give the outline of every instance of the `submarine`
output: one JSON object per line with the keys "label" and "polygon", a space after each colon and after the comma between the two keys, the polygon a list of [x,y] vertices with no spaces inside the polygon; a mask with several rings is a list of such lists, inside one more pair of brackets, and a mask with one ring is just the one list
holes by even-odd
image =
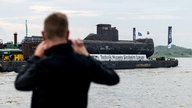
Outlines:
{"label": "submarine", "polygon": [[113,27],[109,24],[98,24],[97,27],[97,34],[91,33],[86,37],[84,38],[84,42],[85,46],[87,49],[89,53],[94,54],[144,54],[148,57],[150,57],[154,52],[154,44],[153,39],[149,38],[141,39],[136,39],[135,41],[127,40],[119,40],[118,31],[116,28],[117,27]]}

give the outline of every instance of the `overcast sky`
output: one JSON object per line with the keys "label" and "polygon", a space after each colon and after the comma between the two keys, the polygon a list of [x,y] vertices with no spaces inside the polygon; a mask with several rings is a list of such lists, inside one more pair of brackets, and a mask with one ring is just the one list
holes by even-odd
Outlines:
{"label": "overcast sky", "polygon": [[[110,24],[118,29],[119,33],[119,39],[124,40],[132,40],[133,28],[135,27],[137,32],[141,32],[143,36],[139,38],[153,38],[155,46],[160,45],[167,45],[168,30],[168,26],[172,26],[172,30],[173,44],[179,46],[188,48],[192,48],[192,0],[49,0],[0,0],[0,39],[3,39],[3,42],[13,41],[13,35],[16,31],[18,34],[18,43],[24,38],[26,34],[25,27],[25,19],[28,23],[28,36],[36,35],[41,36],[41,32],[43,29],[43,22],[46,16],[51,13],[56,11],[63,12],[67,14],[69,19],[70,37],[73,38],[79,38],[84,39],[88,34],[92,33],[96,33],[96,24]],[[149,31],[151,35],[147,35],[147,31]]]}

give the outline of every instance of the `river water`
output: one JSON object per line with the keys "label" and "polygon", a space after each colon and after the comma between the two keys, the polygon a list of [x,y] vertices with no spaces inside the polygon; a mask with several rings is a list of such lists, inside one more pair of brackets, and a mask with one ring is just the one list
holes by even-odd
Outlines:
{"label": "river water", "polygon": [[[178,67],[170,68],[166,68],[144,69],[137,69],[117,70],[120,77],[120,83],[114,86],[99,85],[94,83],[92,83],[89,93],[88,108],[192,108],[192,58],[179,58],[179,63]],[[7,73],[0,73],[0,108],[30,108],[31,92],[22,92],[15,90],[14,86],[14,82],[16,74],[15,72],[9,72]]]}

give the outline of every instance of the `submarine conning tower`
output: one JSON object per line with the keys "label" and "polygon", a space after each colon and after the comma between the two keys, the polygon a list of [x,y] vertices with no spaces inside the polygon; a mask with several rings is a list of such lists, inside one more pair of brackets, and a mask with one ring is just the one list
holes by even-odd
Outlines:
{"label": "submarine conning tower", "polygon": [[154,44],[152,39],[150,38],[140,39],[136,39],[136,41],[130,40],[118,40],[118,31],[115,27],[111,27],[111,25],[109,24],[98,24],[97,27],[97,34],[91,33],[83,40],[86,48],[90,54],[144,54],[147,56],[145,57],[150,57],[154,52]]}
{"label": "submarine conning tower", "polygon": [[87,36],[84,40],[95,40],[110,41],[118,41],[118,29],[117,31],[116,27],[111,27],[111,24],[97,24],[97,34],[92,33]]}

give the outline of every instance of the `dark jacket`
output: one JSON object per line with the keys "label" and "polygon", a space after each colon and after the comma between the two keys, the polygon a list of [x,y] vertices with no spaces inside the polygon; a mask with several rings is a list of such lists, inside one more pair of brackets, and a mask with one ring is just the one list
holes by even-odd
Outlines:
{"label": "dark jacket", "polygon": [[47,58],[41,59],[37,56],[32,56],[28,61],[26,65],[18,74],[15,81],[15,89],[23,91],[33,91],[32,96],[31,108],[62,108],[66,107],[71,108],[86,108],[87,106],[88,92],[91,81],[99,84],[112,85],[119,83],[119,77],[117,73],[112,69],[108,68],[100,62],[96,60],[89,56],[86,56],[74,53],[70,43],[62,44],[52,47],[45,51]]}

